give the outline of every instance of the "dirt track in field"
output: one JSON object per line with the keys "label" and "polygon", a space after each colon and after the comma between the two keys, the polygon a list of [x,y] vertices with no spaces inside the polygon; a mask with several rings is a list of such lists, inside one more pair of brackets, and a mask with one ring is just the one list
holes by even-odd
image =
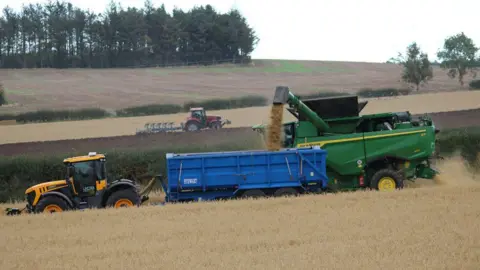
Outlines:
{"label": "dirt track in field", "polygon": [[[25,111],[41,109],[52,109],[103,107],[109,109],[116,109],[153,103],[177,103],[182,104],[187,101],[227,97],[236,97],[248,94],[259,94],[271,99],[274,90],[277,85],[288,85],[296,94],[304,94],[321,91],[354,92],[363,88],[405,88],[409,85],[400,82],[401,67],[394,64],[341,62],[254,60],[254,66],[246,67],[217,66],[211,67],[123,69],[68,69],[64,70],[48,69],[14,70],[0,70],[0,79],[6,88],[7,96],[11,102],[18,103],[23,106],[8,108],[0,108],[0,114],[12,111]],[[446,72],[438,67],[434,67],[434,78],[420,91],[433,92],[466,89],[461,87],[457,81],[448,77]]]}
{"label": "dirt track in field", "polygon": [[[61,154],[75,152],[85,153],[91,151],[109,151],[125,149],[134,149],[141,150],[155,148],[166,148],[174,146],[176,147],[185,144],[209,145],[240,141],[257,135],[250,127],[239,128],[233,128],[223,129],[216,131],[212,130],[208,130],[192,133],[165,133],[151,134],[139,136],[131,135],[96,138],[84,139],[62,140],[39,142],[11,143],[7,144],[0,144],[0,156],[10,156],[24,154],[30,155],[53,154]],[[437,128],[442,129],[458,128],[474,126],[480,126],[480,109],[469,110],[430,114]]]}

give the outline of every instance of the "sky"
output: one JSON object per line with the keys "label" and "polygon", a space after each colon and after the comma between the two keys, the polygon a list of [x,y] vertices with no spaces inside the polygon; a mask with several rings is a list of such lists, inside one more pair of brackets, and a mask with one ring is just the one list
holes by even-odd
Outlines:
{"label": "sky", "polygon": [[[457,0],[453,2],[445,0],[301,0],[290,1],[259,0],[151,0],[156,7],[163,3],[170,14],[175,5],[185,11],[197,5],[211,4],[218,12],[223,13],[234,7],[240,11],[260,39],[252,55],[253,59],[284,59],[371,62],[385,62],[391,57],[396,57],[398,52],[405,53],[407,45],[415,41],[424,52],[428,53],[430,60],[436,60],[436,52],[441,48],[446,37],[463,32],[473,40],[480,47],[480,21],[472,19],[478,16],[480,0]],[[95,11],[99,13],[104,11],[110,0],[68,0],[75,6]],[[0,7],[8,6],[18,10],[22,4],[48,2],[44,0],[24,0],[14,1],[0,0]],[[145,0],[116,0],[124,7],[143,7]]]}

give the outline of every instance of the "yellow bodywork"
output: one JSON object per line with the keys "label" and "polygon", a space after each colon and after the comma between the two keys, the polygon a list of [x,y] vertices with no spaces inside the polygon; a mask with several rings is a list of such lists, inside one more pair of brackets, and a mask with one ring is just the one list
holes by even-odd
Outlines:
{"label": "yellow bodywork", "polygon": [[[32,206],[35,206],[38,202],[40,198],[41,195],[47,192],[57,190],[67,186],[67,184],[66,180],[53,180],[55,181],[51,181],[38,184],[33,186],[29,188],[25,191],[25,194],[28,194],[32,192],[35,192],[35,197]],[[105,189],[107,185],[107,183],[106,179],[102,179],[104,180],[96,181],[96,187],[97,191],[99,191]],[[78,194],[73,184],[73,179],[71,178],[68,180],[71,182],[74,194]]]}
{"label": "yellow bodywork", "polygon": [[106,157],[102,154],[98,154],[94,155],[91,155],[79,156],[67,158],[62,161],[65,163],[75,163],[80,162],[97,160],[105,158]]}

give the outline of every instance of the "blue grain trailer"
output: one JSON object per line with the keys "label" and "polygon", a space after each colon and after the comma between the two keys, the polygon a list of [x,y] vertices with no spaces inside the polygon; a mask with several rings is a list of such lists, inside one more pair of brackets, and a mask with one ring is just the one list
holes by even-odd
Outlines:
{"label": "blue grain trailer", "polygon": [[326,187],[328,179],[326,172],[326,160],[327,152],[317,146],[312,147],[282,149],[278,151],[271,151],[261,150],[176,154],[172,153],[166,154],[166,177],[161,179],[161,185],[166,194],[165,202],[171,202],[207,200],[241,197],[282,196],[310,192],[317,192]]}

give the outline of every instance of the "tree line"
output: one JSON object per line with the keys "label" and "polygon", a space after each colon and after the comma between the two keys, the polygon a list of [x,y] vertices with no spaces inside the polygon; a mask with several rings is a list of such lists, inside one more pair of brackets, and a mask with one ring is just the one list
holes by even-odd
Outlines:
{"label": "tree line", "polygon": [[0,68],[110,68],[117,67],[185,65],[201,63],[212,64],[226,60],[233,63],[245,63],[250,61],[250,55],[259,40],[254,31],[237,9],[233,9],[226,13],[219,13],[210,5],[198,6],[186,12],[176,7],[170,15],[163,4],[159,7],[154,7],[150,0],[146,0],[142,9],[131,7],[124,8],[112,0],[104,13],[99,14],[73,6],[69,1],[58,1],[25,5],[17,12],[8,6],[3,9],[3,14],[0,18]]}
{"label": "tree line", "polygon": [[[459,85],[464,86],[465,82],[465,76],[470,75],[475,79],[480,65],[480,56],[478,53],[480,49],[463,31],[459,33],[448,37],[444,41],[443,47],[436,53],[437,57],[440,61],[432,63],[429,59],[427,53],[422,52],[416,41],[407,46],[406,56],[399,52],[398,57],[389,59],[388,63],[395,63],[401,65],[403,69],[401,76],[401,80],[414,86],[418,92],[421,85],[427,84],[433,77],[433,65],[438,63],[442,69],[446,71],[448,76],[453,79],[458,78]],[[470,87],[476,89],[480,89],[480,80],[474,80],[470,82]]]}

